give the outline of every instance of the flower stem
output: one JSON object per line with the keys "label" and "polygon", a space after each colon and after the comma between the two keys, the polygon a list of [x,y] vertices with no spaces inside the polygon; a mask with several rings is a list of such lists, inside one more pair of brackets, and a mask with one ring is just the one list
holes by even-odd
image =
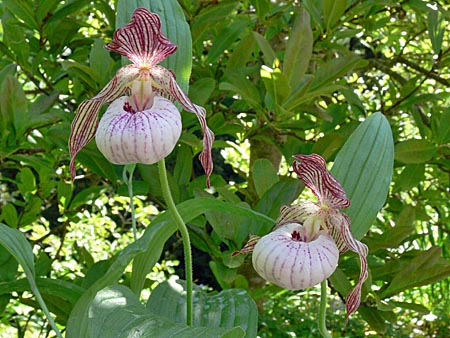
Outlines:
{"label": "flower stem", "polygon": [[192,257],[190,239],[188,230],[182,218],[177,209],[170,191],[164,159],[163,159],[158,162],[159,175],[164,198],[167,204],[167,207],[178,227],[182,237],[184,250],[186,287],[186,324],[191,327],[192,324],[193,291],[193,280]]}
{"label": "flower stem", "polygon": [[[137,232],[136,221],[135,208],[133,200],[133,187],[132,183],[134,170],[135,170],[136,164],[129,164],[124,167],[122,176],[124,181],[128,188],[129,197],[130,199],[130,203],[132,222],[133,235],[135,242],[137,239]],[[128,171],[129,175],[126,175]]]}
{"label": "flower stem", "polygon": [[326,315],[327,293],[327,281],[325,278],[325,280],[321,282],[321,296],[319,314],[319,330],[323,338],[332,338],[332,336],[328,331],[326,327]]}

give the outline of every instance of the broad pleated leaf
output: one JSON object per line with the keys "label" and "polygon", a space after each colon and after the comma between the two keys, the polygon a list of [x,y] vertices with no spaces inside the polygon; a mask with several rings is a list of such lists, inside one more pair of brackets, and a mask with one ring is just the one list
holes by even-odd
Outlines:
{"label": "broad pleated leaf", "polygon": [[[245,337],[256,337],[257,332],[258,312],[255,302],[253,300],[245,290],[233,289],[225,290],[217,294],[208,294],[197,287],[194,288],[193,321],[193,327],[229,328],[240,326],[246,333]],[[147,304],[147,308],[156,314],[160,315],[181,324],[186,322],[185,285],[184,281],[170,280],[161,284],[153,291]]]}
{"label": "broad pleated leaf", "polygon": [[151,338],[170,338],[174,337],[181,338],[208,337],[212,338],[219,337],[244,337],[244,333],[242,329],[238,327],[227,328],[209,327],[191,327],[181,324],[176,323],[173,318],[170,319],[157,315],[140,303],[138,297],[129,289],[124,286],[115,285],[99,291],[91,304],[89,311],[91,319],[89,329],[88,336],[98,338],[121,338],[128,337]]}
{"label": "broad pleated leaf", "polygon": [[341,184],[351,202],[350,207],[345,211],[352,221],[352,230],[356,239],[361,239],[366,233],[374,221],[379,211],[384,204],[388,193],[393,171],[394,149],[392,134],[389,123],[381,113],[375,113],[365,120],[352,134],[337,155],[331,172]]}

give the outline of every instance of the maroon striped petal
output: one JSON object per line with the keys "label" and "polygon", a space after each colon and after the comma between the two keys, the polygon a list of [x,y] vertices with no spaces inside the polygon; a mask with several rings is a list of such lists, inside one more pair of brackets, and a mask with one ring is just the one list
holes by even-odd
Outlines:
{"label": "maroon striped petal", "polygon": [[131,65],[120,68],[114,78],[93,98],[83,101],[78,108],[76,115],[72,123],[71,132],[69,139],[69,151],[71,156],[70,167],[70,172],[73,180],[75,176],[75,158],[79,151],[90,142],[95,135],[98,125],[98,112],[103,104],[112,102],[126,91],[130,82],[139,76],[139,69],[132,65]]}
{"label": "maroon striped petal", "polygon": [[[368,277],[368,261],[367,263],[368,248],[365,244],[355,239],[351,231],[350,221],[347,215],[339,213],[340,216],[334,215],[330,215],[330,222],[333,223],[333,227],[335,231],[330,233],[337,245],[340,251],[350,250],[359,255],[361,268],[359,279],[354,288],[346,297],[346,302],[347,318],[356,311],[360,304],[361,298],[361,289],[363,284]],[[343,250],[339,247],[344,247],[344,250]]]}
{"label": "maroon striped petal", "polygon": [[294,170],[307,187],[309,187],[317,197],[322,205],[325,205],[331,208],[338,209],[346,208],[351,204],[345,193],[341,185],[327,170],[325,160],[320,156],[316,154],[306,155],[293,155],[299,161],[294,161],[293,166]]}
{"label": "maroon striped petal", "polygon": [[320,207],[315,203],[308,201],[301,201],[299,204],[291,206],[282,206],[280,210],[280,215],[277,220],[277,223],[273,230],[275,230],[284,225],[288,223],[298,223],[302,224],[309,216],[314,215],[319,213]]}
{"label": "maroon striped petal", "polygon": [[139,66],[154,66],[176,51],[177,46],[167,39],[167,37],[161,33],[161,22],[159,16],[151,12],[145,8],[139,8],[135,10],[129,23],[123,27],[117,29],[114,34],[114,38],[112,42],[105,47],[127,57],[130,61]]}
{"label": "maroon striped petal", "polygon": [[259,241],[260,237],[255,235],[250,235],[248,242],[247,242],[243,248],[232,253],[232,256],[235,256],[241,254],[247,254],[253,252],[253,250],[258,241]]}
{"label": "maroon striped petal", "polygon": [[206,109],[191,102],[189,98],[182,90],[177,83],[174,74],[169,70],[161,66],[155,66],[150,69],[151,75],[156,84],[154,89],[160,93],[161,95],[178,101],[185,110],[196,114],[204,134],[203,143],[203,150],[199,156],[201,162],[206,174],[206,178],[207,186],[210,187],[210,182],[209,178],[213,169],[213,164],[211,151],[214,140],[214,134],[207,125],[206,120]]}

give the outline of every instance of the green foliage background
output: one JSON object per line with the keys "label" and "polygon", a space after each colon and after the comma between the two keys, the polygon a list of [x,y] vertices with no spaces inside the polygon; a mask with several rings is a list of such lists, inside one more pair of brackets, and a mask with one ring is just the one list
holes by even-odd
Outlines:
{"label": "green foliage background", "polygon": [[[292,2],[260,0],[222,1],[179,1],[192,35],[192,67],[189,95],[192,101],[207,108],[209,126],[215,132],[213,190],[205,191],[203,173],[196,156],[201,150],[201,131],[194,115],[183,113],[183,133],[178,147],[168,159],[169,177],[176,203],[184,206],[195,249],[195,283],[206,284],[218,291],[237,287],[248,289],[260,308],[259,335],[263,337],[316,336],[316,290],[295,293],[268,286],[258,279],[243,256],[231,257],[232,252],[242,247],[250,233],[262,235],[269,231],[281,205],[294,202],[303,188],[290,170],[293,154],[316,152],[335,165],[332,172],[351,187],[354,180],[348,172],[362,163],[340,163],[338,153],[362,121],[372,116],[384,116],[390,125],[395,145],[392,181],[383,209],[365,230],[355,223],[357,237],[369,246],[370,280],[364,285],[362,306],[345,327],[342,300],[348,287],[338,282],[359,276],[356,255],[343,255],[337,273],[331,278],[332,300],[329,311],[329,327],[342,336],[368,335],[449,337],[450,218],[449,214],[450,138],[450,51],[449,36],[450,6],[444,1],[332,0]],[[0,222],[23,232],[33,248],[36,282],[59,326],[64,329],[78,300],[89,290],[99,289],[117,281],[143,296],[174,273],[183,277],[182,269],[172,267],[174,261],[182,260],[179,240],[172,229],[163,226],[165,208],[156,167],[140,165],[134,184],[140,234],[159,239],[158,248],[132,243],[130,216],[120,167],[108,163],[92,143],[78,155],[78,180],[70,181],[67,143],[75,110],[84,99],[94,96],[121,67],[121,57],[104,49],[115,29],[117,3],[108,1],[4,0],[0,4]],[[17,262],[4,247],[0,251],[0,333],[29,337],[45,336],[48,328]],[[389,183],[389,177],[380,174],[379,181]],[[366,177],[359,177],[357,189],[363,185]],[[128,265],[133,259],[133,273]]]}

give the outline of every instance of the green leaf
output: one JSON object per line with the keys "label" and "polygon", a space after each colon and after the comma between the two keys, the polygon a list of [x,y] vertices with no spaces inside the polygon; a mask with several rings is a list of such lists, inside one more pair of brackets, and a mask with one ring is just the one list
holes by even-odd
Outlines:
{"label": "green leaf", "polygon": [[345,139],[339,132],[330,131],[318,140],[314,145],[312,149],[313,152],[321,155],[326,160],[330,158],[335,154],[337,150],[341,148],[345,141]]}
{"label": "green leaf", "polygon": [[33,192],[36,188],[36,180],[34,175],[30,168],[26,167],[25,167],[20,170],[16,177],[16,183],[21,194],[25,196],[28,193]]}
{"label": "green leaf", "polygon": [[247,79],[245,74],[241,71],[233,69],[234,70],[226,69],[225,75],[226,81],[220,83],[219,88],[220,90],[231,91],[232,93],[240,95],[242,99],[246,101],[248,105],[258,111],[262,110],[261,104],[261,100],[260,95],[256,87]]}
{"label": "green leaf", "polygon": [[271,110],[275,109],[279,105],[287,98],[290,93],[290,90],[287,79],[284,75],[279,68],[272,69],[266,66],[262,66],[260,73],[268,94],[270,95],[271,100],[275,106],[267,108]]}
{"label": "green leaf", "polygon": [[400,162],[409,164],[414,163],[425,163],[432,159],[435,155],[437,151],[436,147],[431,143],[424,139],[411,139],[404,141],[400,142],[395,145],[395,160]]}
{"label": "green leaf", "polygon": [[387,329],[386,319],[382,316],[382,311],[379,310],[373,307],[365,306],[366,305],[361,305],[358,309],[358,311],[364,319],[370,326],[372,329],[381,334],[385,333]]}
{"label": "green leaf", "polygon": [[344,13],[347,6],[347,0],[323,0],[322,5],[323,3],[323,17],[327,32],[330,31],[338,20],[339,20]]}
{"label": "green leaf", "polygon": [[[300,184],[298,179],[289,178],[285,178],[274,184],[260,199],[254,209],[259,212],[269,216],[275,219],[278,218],[280,209],[284,205],[288,205],[292,203],[298,196],[300,191]],[[259,231],[250,233],[261,236],[265,235],[270,228],[259,226]]]}
{"label": "green leaf", "polygon": [[39,216],[41,211],[42,201],[39,197],[33,195],[27,202],[19,220],[19,226],[22,226],[30,224],[36,220]]}
{"label": "green leaf", "polygon": [[94,69],[90,67],[74,61],[63,61],[62,63],[63,67],[68,73],[71,77],[76,77],[78,78],[93,91],[97,91],[98,87],[102,82],[102,76]]}
{"label": "green leaf", "polygon": [[8,203],[4,205],[2,210],[1,217],[9,226],[13,228],[17,228],[18,224],[18,216],[16,208],[12,203]]}
{"label": "green leaf", "polygon": [[213,78],[208,77],[199,79],[192,84],[189,89],[189,96],[192,102],[202,106],[208,101],[216,86],[216,80]]}
{"label": "green leaf", "polygon": [[331,86],[333,81],[340,77],[345,75],[351,70],[356,67],[359,67],[367,62],[366,60],[362,60],[360,57],[353,55],[349,55],[329,60],[324,63],[319,65],[314,75],[314,80],[311,86],[311,90],[316,90],[321,87],[326,87]]}
{"label": "green leaf", "polygon": [[[58,99],[60,94],[60,92],[59,91],[55,91],[47,95],[48,94],[43,94],[39,96],[38,97],[30,106],[29,113],[33,116],[33,120],[35,120],[37,116],[38,116],[53,107],[53,106]],[[47,118],[43,121],[49,122]],[[49,115],[47,116],[51,116],[53,115]]]}
{"label": "green leaf", "polygon": [[404,290],[419,286],[431,284],[447,278],[450,274],[450,262],[441,256],[442,250],[440,247],[433,246],[427,251],[420,252],[410,261],[396,274],[387,288],[380,293],[380,298],[385,298],[390,297]]}
{"label": "green leaf", "polygon": [[427,19],[427,26],[432,47],[435,54],[438,55],[441,51],[443,39],[446,27],[446,21],[444,17],[440,15],[438,11],[434,9],[429,9]]}
{"label": "green leaf", "polygon": [[[0,245],[0,282],[7,282],[15,280],[18,273],[18,262],[4,247]],[[1,294],[1,287],[2,283],[0,283],[0,296]],[[14,289],[10,292],[15,291]]]}
{"label": "green leaf", "polygon": [[19,18],[22,23],[33,30],[39,31],[39,25],[37,21],[35,16],[34,9],[31,2],[26,1],[8,0],[4,0],[4,6],[16,16]]}
{"label": "green leaf", "polygon": [[180,188],[186,187],[190,180],[192,176],[192,159],[193,161],[192,147],[188,146],[182,143],[177,149],[176,160],[174,171],[174,177],[177,184]]}
{"label": "green leaf", "polygon": [[402,210],[399,215],[395,223],[395,227],[389,227],[381,234],[374,234],[369,238],[365,238],[365,242],[369,247],[369,251],[374,252],[380,249],[395,248],[399,246],[415,229],[414,223],[415,217],[415,210],[413,206],[406,205]]}
{"label": "green leaf", "polygon": [[142,7],[146,8],[152,12],[159,15],[161,22],[161,31],[166,35],[169,40],[177,45],[177,51],[166,59],[159,63],[166,68],[174,71],[176,75],[177,83],[184,92],[188,93],[189,82],[192,65],[192,42],[190,28],[186,21],[183,10],[176,0],[119,0],[117,6],[116,28],[122,27],[130,21],[132,14],[137,7]]}
{"label": "green leaf", "polygon": [[28,279],[32,279],[34,284],[35,271],[34,268],[34,258],[31,247],[23,234],[19,231],[15,229],[10,228],[4,224],[0,223],[0,243],[19,263],[22,267]]}
{"label": "green leaf", "polygon": [[[225,243],[227,239],[233,241],[236,247],[231,249],[237,249],[241,247],[248,238],[251,226],[254,224],[259,226],[261,224],[246,216],[244,216],[216,210],[207,210],[205,213],[206,218],[219,238]],[[237,206],[250,209],[250,208],[245,202],[239,202]],[[228,243],[229,247],[230,243]]]}
{"label": "green leaf", "polygon": [[430,312],[430,310],[424,306],[420,304],[405,302],[399,302],[391,301],[390,303],[397,307],[404,309],[415,311],[419,313],[424,315]]}
{"label": "green leaf", "polygon": [[353,132],[336,157],[331,173],[335,176],[342,185],[352,205],[345,211],[352,221],[352,230],[356,239],[361,239],[373,223],[379,211],[384,204],[388,193],[393,171],[393,165],[394,149],[391,129],[387,119],[380,113],[375,113],[368,118]]}
{"label": "green leaf", "polygon": [[116,285],[103,289],[98,293],[89,309],[90,319],[88,334],[82,337],[109,338],[138,337],[142,338],[163,337],[191,338],[198,337],[209,337],[213,338],[218,337],[243,337],[244,333],[242,329],[238,327],[229,328],[207,327],[190,327],[174,322],[173,317],[169,319],[162,317],[151,312],[142,305],[136,295],[130,290],[124,286]]}
{"label": "green leaf", "polygon": [[252,34],[260,49],[262,51],[264,60],[266,65],[270,67],[274,67],[275,65],[274,64],[277,57],[275,52],[272,48],[270,44],[262,35],[257,32],[253,31]]}
{"label": "green leaf", "polygon": [[152,267],[160,257],[163,245],[167,240],[176,230],[175,225],[167,223],[167,215],[164,213],[156,218],[150,227],[147,228],[143,236],[121,251],[112,261],[112,263],[104,274],[93,283],[80,298],[72,311],[68,320],[66,338],[89,337],[88,333],[89,327],[89,309],[92,302],[98,291],[117,282],[133,258],[142,253],[149,252],[149,261]]}
{"label": "green leaf", "polygon": [[215,39],[213,44],[208,52],[207,57],[205,62],[209,62],[213,63],[217,61],[221,54],[233,44],[245,30],[248,25],[248,20],[243,18],[239,18],[233,22],[229,25],[226,25],[221,31],[217,33],[217,36],[222,37],[219,39]]}
{"label": "green leaf", "polygon": [[99,84],[102,86],[106,85],[110,78],[111,78],[112,60],[107,49],[105,47],[105,42],[101,39],[95,39],[89,57],[89,62],[91,69],[95,70],[96,73],[99,74],[98,78],[102,80]]}
{"label": "green leaf", "polygon": [[410,164],[405,166],[404,170],[401,173],[395,180],[394,192],[402,191],[406,191],[419,186],[420,182],[425,179],[425,164]]}
{"label": "green leaf", "polygon": [[119,179],[116,171],[116,166],[107,160],[105,158],[94,144],[94,142],[91,142],[77,156],[77,160],[86,167],[97,174],[98,176],[108,178],[111,182],[115,182]]}
{"label": "green leaf", "polygon": [[[36,284],[49,307],[50,312],[57,313],[58,307],[63,303],[67,305],[70,310],[69,311],[58,314],[58,319],[66,321],[69,316],[70,311],[84,292],[83,288],[73,283],[59,279],[41,278],[36,278]],[[0,295],[7,294],[13,292],[21,293],[27,291],[31,291],[29,283],[26,279],[17,279],[11,281],[0,283]],[[53,305],[50,301],[56,301],[56,305]]]}
{"label": "green leaf", "polygon": [[21,265],[30,285],[31,289],[35,296],[41,308],[44,312],[51,326],[54,330],[58,337],[62,338],[62,337],[52,318],[35,282],[35,278],[34,257],[31,246],[23,234],[18,230],[10,228],[0,222],[0,243],[18,262]]}
{"label": "green leaf", "polygon": [[[194,288],[194,298],[193,311],[194,315],[193,322],[193,327],[224,328],[232,328],[239,325],[245,332],[245,337],[256,337],[257,333],[258,311],[255,303],[245,290],[233,289],[224,290],[217,294],[208,294],[197,287]],[[167,318],[179,323],[185,323],[186,320],[185,315],[185,285],[184,281],[176,281],[172,279],[158,285],[153,291],[147,304],[147,308],[156,314]]]}
{"label": "green leaf", "polygon": [[310,23],[310,16],[308,12],[302,9],[295,19],[294,24],[289,34],[283,65],[283,73],[287,78],[291,88],[295,88],[302,79],[306,72],[312,55],[313,45],[313,35]]}
{"label": "green leaf", "polygon": [[192,29],[192,33],[193,41],[194,45],[201,44],[204,32],[210,32],[212,27],[218,23],[223,22],[223,20],[230,16],[231,12],[235,9],[239,2],[233,1],[221,1],[213,6],[206,6],[201,10],[199,14],[194,17],[191,25]]}
{"label": "green leaf", "polygon": [[11,75],[7,75],[0,89],[0,119],[2,120],[1,125],[3,130],[10,132],[15,141],[25,137],[25,130],[26,132],[30,120],[27,114],[28,110],[28,103],[23,90],[17,79]]}
{"label": "green leaf", "polygon": [[55,23],[61,20],[65,20],[72,15],[81,9],[86,7],[90,2],[90,0],[76,0],[78,1],[73,1],[65,2],[63,6],[59,7],[49,18],[49,19],[46,24]]}
{"label": "green leaf", "polygon": [[252,169],[254,186],[259,198],[261,198],[273,185],[279,181],[279,178],[276,170],[273,165],[269,160],[265,159],[259,159],[255,161]]}

